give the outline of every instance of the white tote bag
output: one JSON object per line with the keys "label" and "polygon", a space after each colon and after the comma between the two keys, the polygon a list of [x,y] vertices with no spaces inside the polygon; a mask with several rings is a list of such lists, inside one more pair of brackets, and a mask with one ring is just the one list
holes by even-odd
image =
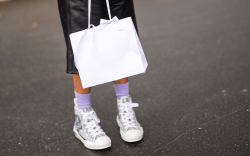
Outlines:
{"label": "white tote bag", "polygon": [[109,20],[100,19],[100,25],[96,26],[90,24],[91,0],[88,0],[88,28],[84,30],[74,33],[70,34],[71,45],[72,45],[76,67],[79,73],[83,88],[86,88],[109,82],[117,80],[135,75],[140,74],[145,72],[148,65],[140,42],[133,23],[131,17],[125,18],[119,20],[116,16],[111,19],[110,9],[108,0],[106,0],[107,7],[109,16]]}

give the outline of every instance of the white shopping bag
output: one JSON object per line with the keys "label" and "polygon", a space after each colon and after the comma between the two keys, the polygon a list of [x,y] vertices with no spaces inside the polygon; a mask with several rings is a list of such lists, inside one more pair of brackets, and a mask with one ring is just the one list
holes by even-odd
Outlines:
{"label": "white shopping bag", "polygon": [[96,27],[90,23],[91,0],[89,0],[88,11],[88,28],[82,31],[70,34],[71,45],[72,45],[74,55],[75,63],[79,73],[83,88],[86,88],[109,82],[121,79],[127,77],[139,74],[145,72],[148,65],[140,42],[133,23],[131,17],[125,18],[119,20],[116,16],[111,19],[110,10],[108,0],[106,2],[110,20],[101,19],[100,24]]}

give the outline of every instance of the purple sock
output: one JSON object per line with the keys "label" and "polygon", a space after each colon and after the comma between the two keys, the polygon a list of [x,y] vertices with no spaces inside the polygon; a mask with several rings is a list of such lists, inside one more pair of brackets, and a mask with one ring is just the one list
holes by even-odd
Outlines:
{"label": "purple sock", "polygon": [[91,106],[91,101],[90,96],[91,98],[91,93],[87,94],[80,94],[76,92],[75,91],[75,96],[77,100],[77,108],[80,109],[86,108]]}
{"label": "purple sock", "polygon": [[129,82],[128,82],[124,84],[114,84],[115,89],[118,100],[119,99],[123,96],[130,96],[129,93]]}

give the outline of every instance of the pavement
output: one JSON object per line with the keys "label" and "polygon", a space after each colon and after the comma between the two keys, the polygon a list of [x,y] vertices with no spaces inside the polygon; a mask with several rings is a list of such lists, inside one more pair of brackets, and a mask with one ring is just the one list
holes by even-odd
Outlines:
{"label": "pavement", "polygon": [[139,107],[135,109],[138,120],[145,130],[144,139],[136,143],[126,143],[120,137],[119,130],[115,120],[117,112],[115,91],[112,82],[92,87],[92,105],[101,121],[101,126],[112,141],[112,147],[104,150],[94,151],[86,149],[80,141],[76,139],[72,131],[74,119],[73,101],[74,91],[72,75],[66,73],[66,48],[60,21],[56,0],[20,0],[0,2],[0,68],[0,156],[76,156],[80,155],[89,156],[108,155],[115,156],[119,155],[146,156],[250,156],[250,39],[250,0],[153,0],[134,0],[138,23],[141,42],[144,49],[149,66],[145,74],[137,75],[129,78],[130,92],[134,102],[139,103]]}

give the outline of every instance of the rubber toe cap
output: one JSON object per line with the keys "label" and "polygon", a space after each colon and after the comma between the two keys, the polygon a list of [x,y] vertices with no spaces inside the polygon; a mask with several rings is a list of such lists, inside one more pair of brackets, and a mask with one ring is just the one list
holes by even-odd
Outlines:
{"label": "rubber toe cap", "polygon": [[125,141],[130,142],[138,141],[142,139],[143,135],[143,131],[141,130],[131,130],[127,131],[127,132],[122,134],[122,137]]}
{"label": "rubber toe cap", "polygon": [[111,145],[111,139],[107,136],[103,136],[101,137],[100,137],[95,140],[95,144],[98,146],[107,146]]}

